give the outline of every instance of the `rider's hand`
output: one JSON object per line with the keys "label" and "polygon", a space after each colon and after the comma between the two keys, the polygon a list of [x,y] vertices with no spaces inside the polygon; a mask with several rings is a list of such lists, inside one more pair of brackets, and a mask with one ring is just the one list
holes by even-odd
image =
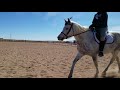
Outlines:
{"label": "rider's hand", "polygon": [[91,29],[93,29],[95,28],[91,25],[90,24],[89,29],[93,30]]}

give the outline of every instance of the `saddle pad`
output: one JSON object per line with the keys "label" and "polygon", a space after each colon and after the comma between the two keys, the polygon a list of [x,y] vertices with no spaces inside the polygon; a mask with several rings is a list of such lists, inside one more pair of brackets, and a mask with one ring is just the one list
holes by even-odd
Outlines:
{"label": "saddle pad", "polygon": [[[112,44],[114,41],[114,39],[112,35],[111,34],[107,34],[106,39],[106,44]],[[98,40],[96,36],[96,32],[93,32],[94,38],[97,43],[100,43],[100,41]]]}

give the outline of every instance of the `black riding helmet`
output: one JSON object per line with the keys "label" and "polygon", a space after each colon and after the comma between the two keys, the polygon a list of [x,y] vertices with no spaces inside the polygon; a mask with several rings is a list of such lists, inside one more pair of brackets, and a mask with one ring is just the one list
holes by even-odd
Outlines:
{"label": "black riding helmet", "polygon": [[100,11],[96,13],[99,13],[97,14],[108,13],[104,11]]}

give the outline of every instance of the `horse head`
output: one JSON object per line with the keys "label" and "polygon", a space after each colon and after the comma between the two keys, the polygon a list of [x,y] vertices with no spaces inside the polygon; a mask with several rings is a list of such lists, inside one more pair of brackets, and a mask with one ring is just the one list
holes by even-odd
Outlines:
{"label": "horse head", "polygon": [[70,18],[67,19],[69,20],[65,20],[64,18],[65,24],[62,31],[58,36],[58,38],[57,36],[58,40],[63,40],[68,38],[72,36],[74,31],[73,30],[73,23],[71,21],[72,17]]}

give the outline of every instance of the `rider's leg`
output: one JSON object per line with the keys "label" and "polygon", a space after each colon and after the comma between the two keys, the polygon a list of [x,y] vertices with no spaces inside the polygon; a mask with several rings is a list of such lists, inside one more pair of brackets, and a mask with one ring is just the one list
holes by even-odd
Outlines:
{"label": "rider's leg", "polygon": [[101,28],[99,32],[100,32],[100,39],[99,50],[99,54],[97,54],[101,57],[104,56],[103,52],[106,40],[105,38],[106,36],[107,28]]}

